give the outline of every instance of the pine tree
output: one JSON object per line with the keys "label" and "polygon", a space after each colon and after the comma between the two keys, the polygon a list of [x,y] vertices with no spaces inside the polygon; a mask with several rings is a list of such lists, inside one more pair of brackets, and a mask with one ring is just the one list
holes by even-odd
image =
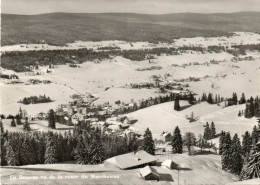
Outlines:
{"label": "pine tree", "polygon": [[222,152],[221,161],[222,165],[222,169],[227,171],[231,169],[232,154],[231,147],[231,138],[229,133],[226,133],[225,138],[223,145]]}
{"label": "pine tree", "polygon": [[212,120],[210,128],[210,137],[211,139],[215,138],[216,132],[216,130],[214,122]]}
{"label": "pine tree", "polygon": [[246,117],[244,118],[251,118],[253,115],[251,111],[250,110],[250,103],[246,103],[246,107],[244,116]]}
{"label": "pine tree", "polygon": [[0,123],[1,131],[1,135],[3,135],[4,131],[4,129],[3,124],[1,119],[0,118]]}
{"label": "pine tree", "polygon": [[77,162],[79,164],[89,164],[90,162],[90,155],[88,149],[88,148],[82,137],[82,135],[79,135],[77,139],[77,143],[76,147],[73,151],[74,156],[74,160],[75,158]]}
{"label": "pine tree", "polygon": [[23,126],[23,130],[28,131],[30,131],[31,130],[30,125],[28,121],[28,118],[26,116],[25,121],[25,122]]}
{"label": "pine tree", "polygon": [[242,115],[240,109],[238,115],[240,118]]}
{"label": "pine tree", "polygon": [[91,159],[91,164],[99,164],[103,162],[105,158],[104,155],[104,150],[102,146],[100,141],[96,139],[95,138],[91,145],[90,155]]}
{"label": "pine tree", "polygon": [[223,151],[223,146],[225,142],[225,140],[226,136],[225,138],[226,133],[222,130],[219,141],[219,154],[222,155]]}
{"label": "pine tree", "polygon": [[16,127],[16,124],[14,118],[13,118],[11,122],[11,127]]}
{"label": "pine tree", "polygon": [[244,156],[248,156],[250,152],[252,144],[252,139],[249,132],[247,130],[243,136],[242,145],[242,152]]}
{"label": "pine tree", "polygon": [[20,115],[18,113],[16,116],[16,121],[17,125],[21,125],[22,124]]}
{"label": "pine tree", "polygon": [[253,128],[252,135],[252,144],[253,146],[257,144],[258,142],[259,140],[260,142],[260,137],[259,139],[260,135],[260,134],[257,130],[256,124]]}
{"label": "pine tree", "polygon": [[56,127],[56,122],[55,118],[54,111],[53,109],[50,109],[49,114],[49,118],[48,122],[49,120],[49,125],[48,126],[53,129],[57,128]]}
{"label": "pine tree", "polygon": [[180,110],[179,97],[177,94],[174,104],[174,110],[179,111]]}
{"label": "pine tree", "polygon": [[21,154],[21,165],[35,164],[34,158],[31,156],[33,156],[33,152],[34,152],[31,147],[30,144],[29,137],[30,136],[26,135],[24,137],[23,143],[22,141],[21,152],[20,150]]}
{"label": "pine tree", "polygon": [[212,95],[213,94],[209,93],[207,98],[207,102],[210,104],[213,104],[213,100]]}
{"label": "pine tree", "polygon": [[53,136],[51,136],[49,135],[47,139],[46,147],[45,156],[44,155],[45,162],[43,163],[48,164],[53,164],[58,162],[57,157],[58,157],[57,154],[57,146],[56,146],[54,141],[53,140]]}
{"label": "pine tree", "polygon": [[205,126],[204,133],[203,137],[204,137],[205,140],[207,140],[211,139],[211,132],[208,122],[207,122]]}
{"label": "pine tree", "polygon": [[174,131],[172,139],[172,144],[171,142],[172,148],[173,153],[180,153],[180,155],[183,151],[182,146],[183,143],[182,142],[182,137],[179,127],[177,126]]}
{"label": "pine tree", "polygon": [[234,105],[237,105],[238,99],[237,98],[237,94],[235,93],[233,93],[232,99],[234,103]]}
{"label": "pine tree", "polygon": [[254,148],[251,155],[249,157],[246,163],[243,167],[242,171],[240,175],[240,180],[244,180],[256,178],[260,178],[260,146],[259,142]]}
{"label": "pine tree", "polygon": [[154,155],[155,153],[155,147],[151,131],[150,132],[149,128],[147,128],[144,135],[143,136],[143,149],[148,153]]}
{"label": "pine tree", "polygon": [[189,104],[193,105],[195,100],[195,99],[192,93],[190,91],[189,99],[188,100]]}
{"label": "pine tree", "polygon": [[4,145],[5,145],[6,152],[5,156],[5,160],[6,160],[8,166],[16,166],[17,162],[17,160],[14,152],[12,147],[8,141],[6,141]]}
{"label": "pine tree", "polygon": [[245,94],[243,92],[242,95],[240,99],[239,104],[243,104],[247,102],[246,101]]}
{"label": "pine tree", "polygon": [[236,133],[233,137],[231,147],[231,153],[232,151],[231,158],[232,162],[230,162],[231,167],[230,168],[231,173],[233,173],[239,175],[242,169],[243,165],[243,161],[241,153],[242,152],[241,147],[240,141],[237,134]]}

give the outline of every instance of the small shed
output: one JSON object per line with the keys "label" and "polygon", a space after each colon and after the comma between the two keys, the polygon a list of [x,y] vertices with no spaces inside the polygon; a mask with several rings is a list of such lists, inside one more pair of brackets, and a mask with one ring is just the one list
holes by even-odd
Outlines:
{"label": "small shed", "polygon": [[143,168],[140,170],[140,177],[146,180],[155,180],[159,181],[160,180],[160,176],[159,175],[155,169],[149,166],[147,166]]}
{"label": "small shed", "polygon": [[119,126],[120,129],[125,129],[129,128],[129,125],[125,123],[121,123]]}
{"label": "small shed", "polygon": [[173,160],[168,159],[164,161],[161,165],[161,167],[169,169],[174,169],[175,168],[176,169],[177,168],[177,164],[172,161]]}

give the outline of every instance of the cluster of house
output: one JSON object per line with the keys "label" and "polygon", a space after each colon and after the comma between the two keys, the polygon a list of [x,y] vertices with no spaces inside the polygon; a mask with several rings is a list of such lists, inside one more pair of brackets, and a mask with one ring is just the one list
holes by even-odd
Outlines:
{"label": "cluster of house", "polygon": [[27,85],[34,85],[43,83],[44,84],[49,84],[52,82],[49,80],[44,80],[34,79],[30,79],[24,84]]}
{"label": "cluster of house", "polygon": [[[121,170],[125,170],[141,168],[138,174],[137,174],[139,178],[146,180],[155,180],[160,181],[161,177],[161,174],[157,172],[157,170],[152,166],[156,166],[158,164],[157,161],[158,159],[154,156],[150,154],[143,150],[140,150],[140,151],[128,153],[120,155],[107,159],[104,164],[110,166],[114,166],[120,168]],[[172,161],[173,160],[167,159],[161,163],[160,167],[168,169],[177,169],[177,164]]]}

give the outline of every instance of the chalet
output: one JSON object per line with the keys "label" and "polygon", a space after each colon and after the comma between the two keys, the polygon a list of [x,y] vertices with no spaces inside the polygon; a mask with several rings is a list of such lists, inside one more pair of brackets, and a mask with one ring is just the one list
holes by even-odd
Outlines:
{"label": "chalet", "polygon": [[145,166],[147,167],[142,168],[140,171],[139,177],[145,180],[155,180],[159,181],[160,180],[160,176],[159,175],[155,169],[149,166]]}
{"label": "chalet", "polygon": [[123,122],[127,117],[128,116],[123,116],[119,115],[116,120],[120,122]]}
{"label": "chalet", "polygon": [[129,124],[133,124],[137,122],[139,120],[129,117],[127,117],[124,121],[123,123]]}
{"label": "chalet", "polygon": [[37,118],[41,120],[47,119],[47,114],[43,112],[39,112],[41,113],[38,113]]}
{"label": "chalet", "polygon": [[84,120],[84,116],[78,113],[74,114],[73,114],[71,118],[72,119],[72,123],[74,124],[78,124],[79,121],[83,121]]}
{"label": "chalet", "polygon": [[165,142],[170,142],[172,138],[172,137],[171,133],[166,132],[162,132],[161,137],[161,139]]}
{"label": "chalet", "polygon": [[141,150],[137,152],[133,152],[116,156],[108,159],[105,162],[105,164],[116,166],[123,170],[128,169],[132,169],[140,167],[143,167],[147,165],[155,165],[157,158],[152,155],[148,153],[143,150]]}
{"label": "chalet", "polygon": [[129,128],[129,125],[125,123],[121,123],[119,126],[120,129],[125,129]]}
{"label": "chalet", "polygon": [[169,169],[176,169],[178,165],[171,160],[169,159],[165,160],[161,165],[161,167]]}

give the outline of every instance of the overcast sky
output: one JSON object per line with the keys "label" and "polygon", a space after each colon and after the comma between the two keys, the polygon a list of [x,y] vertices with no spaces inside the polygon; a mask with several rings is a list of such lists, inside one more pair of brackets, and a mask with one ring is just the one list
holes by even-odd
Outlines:
{"label": "overcast sky", "polygon": [[63,12],[86,13],[115,12],[128,12],[150,14],[155,14],[174,13],[185,12],[208,13],[228,12],[247,11],[260,11],[260,0],[2,0],[1,7],[2,13],[23,14],[37,14],[53,12]]}

